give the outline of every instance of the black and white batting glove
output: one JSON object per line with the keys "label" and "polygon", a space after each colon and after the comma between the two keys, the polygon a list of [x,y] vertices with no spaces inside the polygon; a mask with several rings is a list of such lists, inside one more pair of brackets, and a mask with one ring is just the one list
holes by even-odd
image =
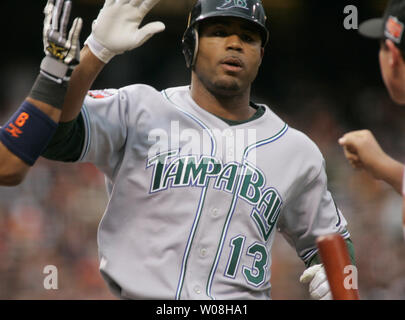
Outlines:
{"label": "black and white batting glove", "polygon": [[141,23],[146,15],[160,0],[106,0],[104,5],[97,18],[93,23],[92,28],[92,32],[85,43],[90,49],[93,54],[106,64],[115,56],[134,49],[141,46],[155,34],[161,32],[165,29],[165,25],[161,22],[152,22],[140,28]]}
{"label": "black and white batting glove", "polygon": [[72,0],[55,0],[49,0],[44,10],[45,17],[44,21],[43,36],[44,51],[46,55],[41,64],[40,73],[49,79],[59,84],[64,84],[68,82],[75,66],[79,64],[80,58],[80,34],[83,22],[81,18],[74,19],[73,24],[67,36],[67,28],[72,6]]}

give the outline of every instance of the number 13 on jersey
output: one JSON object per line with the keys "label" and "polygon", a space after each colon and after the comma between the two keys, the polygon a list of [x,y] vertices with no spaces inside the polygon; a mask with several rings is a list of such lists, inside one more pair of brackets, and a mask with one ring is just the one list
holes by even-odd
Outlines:
{"label": "number 13 on jersey", "polygon": [[[253,259],[252,265],[249,267],[243,265],[242,270],[243,275],[248,283],[256,287],[262,285],[266,278],[266,273],[268,262],[268,255],[266,246],[260,243],[256,242],[247,248],[246,255],[251,256]],[[227,267],[225,272],[225,276],[234,279],[239,269],[239,266],[243,250],[244,250],[246,237],[239,235],[231,240],[230,245],[232,249],[230,255]]]}

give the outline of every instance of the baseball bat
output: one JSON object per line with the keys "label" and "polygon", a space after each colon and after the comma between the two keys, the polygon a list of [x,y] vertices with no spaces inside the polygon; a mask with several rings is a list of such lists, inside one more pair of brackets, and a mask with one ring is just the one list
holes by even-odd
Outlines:
{"label": "baseball bat", "polygon": [[[357,271],[351,262],[346,244],[343,238],[340,234],[329,234],[317,238],[317,244],[320,256],[324,266],[332,294],[334,300],[359,300],[359,296],[357,286]],[[349,274],[351,270],[356,272],[353,284],[353,274]]]}

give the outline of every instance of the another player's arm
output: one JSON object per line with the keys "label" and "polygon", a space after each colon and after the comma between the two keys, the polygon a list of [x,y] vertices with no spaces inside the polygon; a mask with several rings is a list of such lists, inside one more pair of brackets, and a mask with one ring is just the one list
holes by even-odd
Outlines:
{"label": "another player's arm", "polygon": [[58,130],[42,155],[48,159],[67,162],[73,162],[79,160],[85,137],[85,131],[83,118],[80,112],[85,98],[95,79],[106,64],[115,56],[134,49],[142,45],[155,34],[164,30],[165,26],[160,22],[153,22],[139,28],[144,16],[161,0],[132,0],[128,2],[118,2],[111,0],[106,0],[104,5],[92,27],[92,32],[86,41],[80,56],[80,63],[73,72],[63,107],[63,112],[61,116]]}
{"label": "another player's arm", "polygon": [[345,156],[354,168],[359,169],[364,169],[376,179],[383,180],[392,186],[398,193],[402,194],[402,180],[404,169],[404,165],[387,155],[380,146],[373,135],[369,130],[362,130],[358,131],[354,131],[346,134],[339,140],[340,145],[343,147]]}
{"label": "another player's arm", "polygon": [[36,161],[56,130],[61,113],[64,98],[71,71],[79,61],[78,54],[80,48],[79,39],[82,23],[80,18],[75,19],[67,37],[67,24],[71,9],[71,1],[57,0],[49,0],[44,10],[45,15],[43,33],[44,50],[46,55],[41,64],[41,71],[29,95],[16,112],[0,130],[0,185],[13,186],[22,182],[30,168]]}
{"label": "another player's arm", "polygon": [[72,74],[66,96],[64,101],[62,114],[60,118],[60,123],[65,123],[76,120],[82,108],[84,99],[97,77],[104,67],[105,63],[96,57],[91,51],[88,46],[84,46],[80,55],[80,64],[75,69]]}
{"label": "another player's arm", "polygon": [[[0,185],[7,186],[14,186],[19,184],[23,181],[31,166],[14,153],[12,152],[0,141]],[[59,120],[62,111],[44,102],[27,97],[26,102],[37,108],[45,114],[56,124]],[[18,124],[22,124],[22,121],[14,125],[12,121],[15,130],[19,130]],[[8,126],[1,129],[4,130],[8,130]],[[9,127],[10,132],[13,128],[13,127]],[[19,120],[17,118],[15,121]]]}
{"label": "another player's arm", "polygon": [[85,129],[84,120],[80,112],[82,108],[84,99],[97,76],[106,64],[94,55],[86,45],[81,52],[80,59],[80,63],[75,69],[72,75],[64,102],[63,109],[58,128],[48,145],[41,155],[45,158],[50,160],[66,162],[75,162],[79,160],[85,140]]}

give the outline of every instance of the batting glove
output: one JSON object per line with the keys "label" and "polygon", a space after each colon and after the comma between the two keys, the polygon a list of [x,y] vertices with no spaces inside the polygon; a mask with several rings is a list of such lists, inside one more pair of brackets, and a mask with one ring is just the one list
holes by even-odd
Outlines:
{"label": "batting glove", "polygon": [[318,264],[306,269],[300,278],[300,282],[304,284],[309,283],[309,292],[312,298],[318,300],[332,300],[332,296],[324,267],[320,264]]}
{"label": "batting glove", "polygon": [[92,32],[85,43],[90,49],[95,56],[105,63],[107,63],[115,56],[134,49],[141,46],[155,34],[161,32],[165,29],[165,25],[161,22],[153,22],[139,28],[140,25],[146,15],[160,0],[106,0],[104,6],[101,10],[97,18],[93,23],[92,28]]}
{"label": "batting glove", "polygon": [[70,80],[70,76],[74,68],[80,62],[80,34],[83,23],[81,17],[74,20],[68,36],[67,35],[67,27],[71,11],[72,1],[56,0],[48,0],[47,4],[44,10],[45,17],[44,21],[43,36],[44,51],[46,55],[41,64],[41,74],[54,81],[60,84],[64,83]]}

